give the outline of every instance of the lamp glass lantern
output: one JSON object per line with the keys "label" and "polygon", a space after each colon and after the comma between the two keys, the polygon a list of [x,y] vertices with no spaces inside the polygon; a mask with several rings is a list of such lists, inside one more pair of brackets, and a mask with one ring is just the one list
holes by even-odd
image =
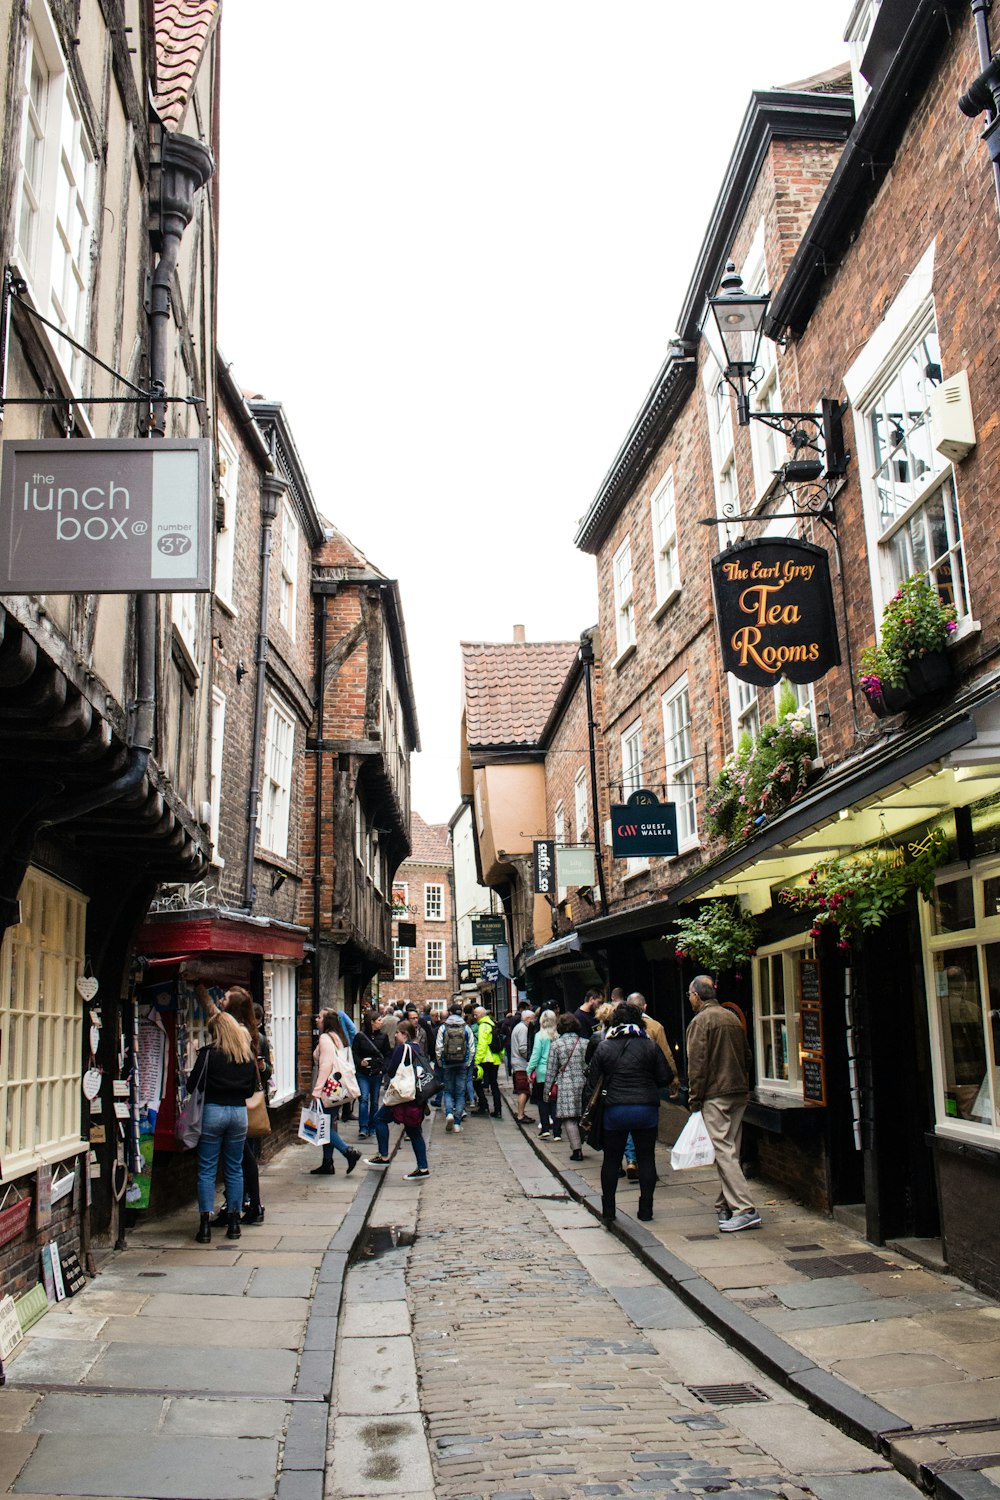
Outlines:
{"label": "lamp glass lantern", "polygon": [[764,321],[769,303],[769,293],[751,294],[744,291],[742,279],[737,272],[734,263],[729,261],[717,295],[707,298],[726,356],[725,377],[736,391],[738,424],[742,426],[750,425],[749,387],[752,383],[753,373],[757,366]]}

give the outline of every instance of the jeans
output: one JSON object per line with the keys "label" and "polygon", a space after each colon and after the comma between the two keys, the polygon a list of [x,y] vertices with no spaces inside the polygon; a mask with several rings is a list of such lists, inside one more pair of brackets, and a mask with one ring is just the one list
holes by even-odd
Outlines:
{"label": "jeans", "polygon": [[468,1067],[465,1071],[465,1102],[471,1106],[475,1098],[475,1069],[474,1064]]}
{"label": "jeans", "polygon": [[198,1146],[197,1189],[199,1212],[212,1213],[214,1206],[216,1176],[221,1152],[227,1211],[241,1214],[243,1206],[243,1149],[247,1134],[247,1111],[245,1105],[219,1105],[206,1103],[204,1107],[202,1131]]}
{"label": "jeans", "polygon": [[372,1120],[377,1109],[382,1083],[381,1072],[372,1075],[361,1069],[356,1075],[360,1091],[359,1106],[359,1130],[362,1135],[370,1133]]}
{"label": "jeans", "polygon": [[445,1064],[443,1068],[443,1104],[445,1113],[453,1115],[456,1124],[461,1124],[464,1112],[468,1071],[464,1065],[453,1065]]}
{"label": "jeans", "polygon": [[330,1121],[330,1141],[322,1146],[322,1161],[324,1166],[333,1164],[334,1151],[340,1151],[342,1155],[347,1156],[350,1149],[336,1130],[335,1125],[341,1105],[335,1105],[331,1107],[322,1106]]}

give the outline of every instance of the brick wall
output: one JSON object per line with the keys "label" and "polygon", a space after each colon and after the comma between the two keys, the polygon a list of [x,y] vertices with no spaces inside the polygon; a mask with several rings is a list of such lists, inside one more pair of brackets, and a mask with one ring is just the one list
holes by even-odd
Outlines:
{"label": "brick wall", "polygon": [[[80,1253],[80,1206],[74,1207],[74,1194],[69,1194],[51,1208],[51,1222],[40,1230],[36,1226],[37,1177],[34,1173],[15,1180],[20,1195],[31,1197],[32,1205],[26,1227],[17,1237],[0,1247],[0,1296],[9,1294],[16,1297],[41,1281],[40,1249],[44,1245],[55,1239],[62,1254]],[[7,1206],[14,1201],[12,1194]]]}
{"label": "brick wall", "polygon": [[[390,975],[382,975],[379,985],[380,999],[399,1005],[414,1002],[422,1011],[425,1006],[443,1007],[459,989],[456,952],[452,874],[450,865],[437,865],[409,860],[403,862],[396,874],[395,883],[407,882],[407,904],[412,908],[402,920],[416,923],[417,948],[408,950],[410,976],[408,980],[394,981]],[[425,944],[428,939],[443,940],[446,967],[444,980],[425,979]],[[426,920],[424,913],[424,885],[435,882],[443,887],[443,920]],[[393,918],[393,935],[397,935],[400,918]]]}
{"label": "brick wall", "polygon": [[[582,672],[547,746],[545,764],[546,828],[549,838],[554,837],[556,806],[562,801],[565,817],[565,843],[595,842],[586,693]],[[590,900],[580,896],[577,887],[569,887],[565,895],[569,907],[558,914],[558,930],[563,933],[599,911],[597,872]],[[598,731],[596,741],[597,785],[601,840],[606,880],[610,870],[610,851],[603,850],[604,824],[609,815],[607,767],[603,744]],[[602,672],[599,642],[595,641],[595,661],[591,675],[595,723],[599,725],[603,717]],[[583,769],[586,792],[586,818],[584,831],[578,827],[576,812],[576,776]]]}

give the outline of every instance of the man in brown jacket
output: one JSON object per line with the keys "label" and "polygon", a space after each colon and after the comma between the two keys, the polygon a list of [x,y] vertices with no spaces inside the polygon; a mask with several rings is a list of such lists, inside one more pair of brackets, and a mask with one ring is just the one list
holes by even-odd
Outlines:
{"label": "man in brown jacket", "polygon": [[676,1064],[668,1041],[663,1026],[647,1013],[647,1003],[644,996],[639,992],[632,992],[626,1002],[642,1012],[643,1024],[647,1034],[655,1043],[663,1055],[672,1076],[671,1095],[678,1093],[679,1081]]}
{"label": "man in brown jacket", "polygon": [[700,1112],[715,1150],[715,1161],[721,1184],[716,1203],[721,1231],[731,1232],[760,1227],[761,1221],[739,1162],[743,1117],[747,1106],[752,1056],[744,1029],[735,1014],[719,1005],[712,981],[706,976],[697,976],[690,985],[688,995],[694,1015],[687,1032],[689,1110]]}

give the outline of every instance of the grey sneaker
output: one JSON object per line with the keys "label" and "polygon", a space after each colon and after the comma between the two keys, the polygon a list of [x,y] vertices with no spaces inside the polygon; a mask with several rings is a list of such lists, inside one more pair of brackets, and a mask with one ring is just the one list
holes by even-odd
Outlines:
{"label": "grey sneaker", "polygon": [[732,1211],[726,1206],[717,1208],[717,1218],[720,1225],[732,1218]]}
{"label": "grey sneaker", "polygon": [[755,1209],[736,1214],[718,1224],[721,1232],[734,1232],[761,1227],[762,1221],[760,1216]]}

